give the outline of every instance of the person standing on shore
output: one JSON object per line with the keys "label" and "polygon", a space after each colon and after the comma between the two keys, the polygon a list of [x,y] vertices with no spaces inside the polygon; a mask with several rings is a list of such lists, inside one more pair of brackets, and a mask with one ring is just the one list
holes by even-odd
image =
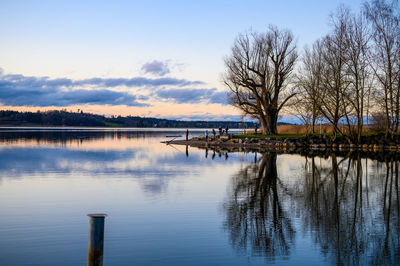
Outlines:
{"label": "person standing on shore", "polygon": [[216,133],[215,129],[212,129],[213,137],[215,141],[216,138]]}
{"label": "person standing on shore", "polygon": [[189,130],[187,128],[186,133],[186,141],[188,141],[189,134]]}
{"label": "person standing on shore", "polygon": [[220,126],[218,130],[219,130],[219,136],[223,135],[222,134],[222,127]]}
{"label": "person standing on shore", "polygon": [[256,123],[254,125],[255,134],[257,135],[257,133],[258,127]]}
{"label": "person standing on shore", "polygon": [[208,142],[209,133],[207,129],[205,133],[206,137],[206,141]]}
{"label": "person standing on shore", "polygon": [[229,128],[227,124],[225,130],[226,135],[228,135],[228,132]]}

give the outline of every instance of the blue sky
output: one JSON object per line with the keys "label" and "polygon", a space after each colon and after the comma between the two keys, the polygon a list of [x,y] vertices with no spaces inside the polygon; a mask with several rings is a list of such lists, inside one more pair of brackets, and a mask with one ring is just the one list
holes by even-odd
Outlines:
{"label": "blue sky", "polygon": [[[7,107],[16,106],[30,108],[40,107],[50,109],[65,104],[68,110],[81,107],[85,110],[105,114],[140,115],[189,119],[193,117],[216,118],[231,118],[238,117],[239,113],[228,105],[221,103],[221,94],[225,89],[220,80],[220,75],[224,71],[223,57],[228,54],[235,37],[239,33],[249,29],[264,31],[270,23],[291,30],[297,38],[299,50],[328,32],[329,15],[342,1],[140,1],[0,1],[0,67],[2,71],[0,78],[0,84],[7,84],[14,75],[21,75],[25,83],[0,88],[0,104]],[[52,95],[45,95],[48,99],[32,99],[29,105],[21,102],[10,101],[10,97],[1,97],[6,91],[15,90],[15,94],[35,89],[25,82],[30,79],[46,81],[36,89],[42,94],[46,94],[46,84],[65,79],[72,80],[75,86],[64,85],[54,87],[60,97],[43,105]],[[133,86],[108,86],[104,83],[86,83],[80,87],[75,85],[80,81],[98,78],[106,80],[145,78],[150,80],[164,78],[183,80],[194,83],[183,86],[175,86],[170,84]],[[120,100],[92,102],[77,99],[82,95],[73,91],[94,90],[96,95],[105,90],[112,90],[111,94]],[[345,4],[357,11],[362,1],[346,1]],[[141,104],[124,105],[129,100],[137,101]],[[211,95],[215,95],[214,100],[204,100]],[[65,96],[71,101],[60,101]],[[87,98],[90,93],[82,93]]]}

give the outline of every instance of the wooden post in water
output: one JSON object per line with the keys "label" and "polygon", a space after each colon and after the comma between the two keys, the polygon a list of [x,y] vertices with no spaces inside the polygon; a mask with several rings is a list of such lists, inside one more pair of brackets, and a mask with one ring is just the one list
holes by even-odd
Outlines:
{"label": "wooden post in water", "polygon": [[88,266],[103,266],[103,258],[104,236],[104,223],[106,214],[88,214],[89,218],[89,234],[88,257]]}

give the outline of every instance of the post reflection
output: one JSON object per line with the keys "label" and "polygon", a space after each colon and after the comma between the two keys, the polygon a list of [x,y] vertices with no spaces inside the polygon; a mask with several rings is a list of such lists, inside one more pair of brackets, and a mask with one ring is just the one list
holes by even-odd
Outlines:
{"label": "post reflection", "polygon": [[277,154],[265,153],[258,160],[240,169],[232,178],[232,186],[224,203],[225,229],[229,232],[232,245],[240,251],[252,251],[271,259],[289,255],[294,246],[296,236],[300,237],[300,244],[304,235],[310,235],[313,243],[327,260],[334,264],[400,264],[400,233],[399,162],[390,159],[380,162],[361,158],[361,154],[354,154],[344,159],[333,154],[324,159],[318,157],[304,158],[303,170],[300,177],[289,172],[281,173],[277,169]]}

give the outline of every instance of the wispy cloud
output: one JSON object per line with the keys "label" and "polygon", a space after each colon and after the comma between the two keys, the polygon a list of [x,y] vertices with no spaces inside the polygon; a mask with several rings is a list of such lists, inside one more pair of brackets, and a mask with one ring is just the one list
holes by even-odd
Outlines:
{"label": "wispy cloud", "polygon": [[225,92],[220,92],[215,88],[208,89],[204,88],[180,88],[178,89],[160,89],[155,92],[156,97],[162,100],[166,101],[170,101],[181,104],[182,103],[212,103],[227,104],[227,98]]}
{"label": "wispy cloud", "polygon": [[214,91],[211,98],[210,99],[209,103],[214,103],[218,104],[227,105],[228,103],[228,99],[227,92],[221,91]]}
{"label": "wispy cloud", "polygon": [[163,76],[171,72],[168,64],[168,62],[164,62],[156,60],[153,61],[149,62],[148,62],[143,65],[141,69],[144,73],[159,76]]}

